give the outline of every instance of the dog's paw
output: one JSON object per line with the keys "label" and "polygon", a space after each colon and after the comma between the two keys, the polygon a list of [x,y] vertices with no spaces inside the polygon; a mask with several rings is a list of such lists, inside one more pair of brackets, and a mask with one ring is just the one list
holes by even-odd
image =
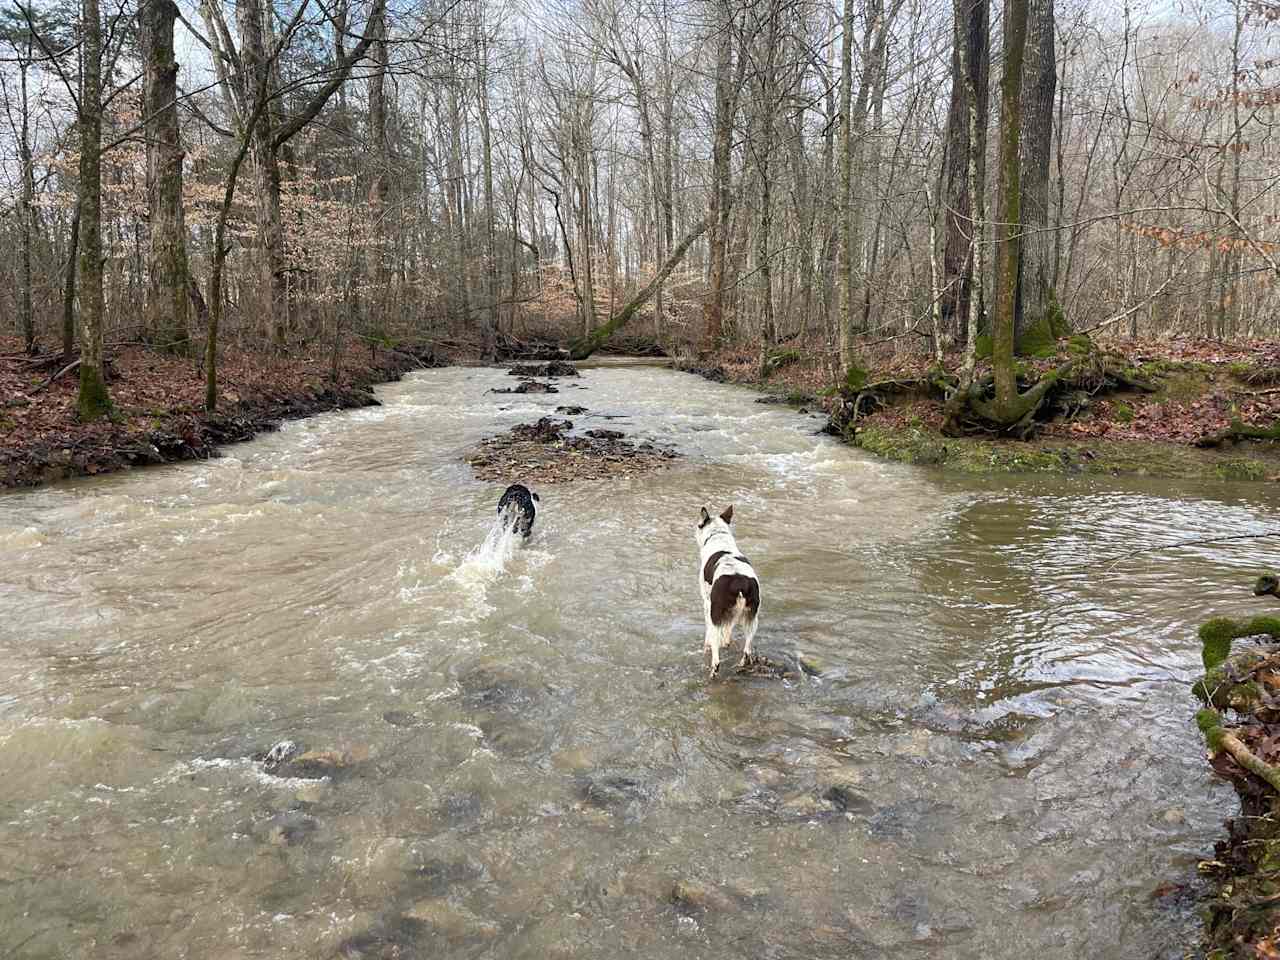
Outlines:
{"label": "dog's paw", "polygon": [[719,662],[710,667],[706,678],[710,681],[718,679],[719,669]]}

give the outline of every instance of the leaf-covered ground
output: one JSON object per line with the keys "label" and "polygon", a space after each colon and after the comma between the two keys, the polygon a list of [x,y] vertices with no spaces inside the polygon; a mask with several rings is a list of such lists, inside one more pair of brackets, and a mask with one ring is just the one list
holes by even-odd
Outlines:
{"label": "leaf-covered ground", "polygon": [[114,409],[109,417],[81,424],[77,412],[78,374],[55,356],[25,357],[16,340],[0,340],[0,486],[29,486],[70,476],[99,474],[137,464],[211,456],[218,443],[246,439],[285,420],[328,409],[366,405],[374,402],[369,387],[424,364],[409,353],[355,349],[346,351],[337,381],[330,381],[328,359],[320,354],[277,356],[229,348],[219,356],[219,411],[213,415],[204,414],[205,383],[193,360],[164,355],[134,344],[109,349],[108,387]]}
{"label": "leaf-covered ground", "polygon": [[[1225,432],[1237,421],[1267,428],[1280,420],[1280,341],[1252,341],[1229,344],[1216,341],[1183,339],[1162,341],[1102,340],[1096,345],[1157,384],[1155,393],[1130,392],[1108,395],[1086,393],[1079,408],[1042,425],[1038,439],[1079,440],[1097,439],[1203,445]],[[701,373],[718,367],[727,381],[759,386],[777,394],[800,399],[809,394],[820,403],[830,403],[824,392],[835,379],[828,352],[820,342],[809,342],[783,348],[797,355],[764,380],[760,379],[761,359],[757,351],[725,350],[699,366]],[[904,349],[901,341],[863,346],[859,353],[872,381],[922,378],[934,365],[934,358],[923,349]],[[941,403],[930,399],[907,397],[863,419],[865,426],[883,429],[940,429],[943,419]],[[1069,359],[1065,340],[1057,356],[1023,361],[1026,377],[1032,379]],[[957,352],[944,357],[947,368],[958,369],[961,359]],[[989,369],[987,364],[979,363],[979,377]]]}

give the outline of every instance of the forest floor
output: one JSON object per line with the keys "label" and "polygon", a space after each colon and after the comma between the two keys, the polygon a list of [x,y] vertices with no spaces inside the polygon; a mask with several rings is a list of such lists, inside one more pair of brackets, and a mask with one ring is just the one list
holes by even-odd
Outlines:
{"label": "forest floor", "polygon": [[396,379],[409,370],[443,364],[430,351],[346,350],[337,381],[329,379],[329,359],[320,352],[279,356],[228,348],[219,359],[219,408],[217,414],[204,413],[205,381],[194,360],[161,354],[138,344],[115,347],[108,352],[108,387],[114,408],[109,416],[93,423],[80,423],[77,414],[77,370],[67,370],[59,355],[24,356],[17,340],[0,340],[0,488],[34,486],[71,477],[103,474],[136,465],[213,457],[219,444],[249,439],[258,433],[276,429],[281,422],[324,411],[374,405],[371,385]]}
{"label": "forest floor", "polygon": [[[1239,423],[1274,429],[1280,422],[1280,340],[1231,344],[1202,340],[1135,341],[1107,340],[1094,345],[1156,387],[1153,391],[1075,392],[1068,403],[1053,410],[1031,440],[970,436],[955,438],[942,435],[943,405],[937,393],[914,385],[927,378],[934,359],[925,352],[906,352],[889,344],[863,345],[859,353],[868,370],[867,383],[897,382],[907,386],[881,392],[887,403],[858,420],[855,431],[835,431],[869,452],[888,459],[970,472],[1041,472],[1116,475],[1126,474],[1228,480],[1280,480],[1280,441],[1224,438]],[[695,364],[678,362],[677,366],[715,379],[753,387],[792,405],[831,412],[840,400],[823,352],[801,344],[774,354],[776,369],[762,378],[759,351],[726,349]],[[1029,382],[1067,360],[1070,344],[1063,340],[1054,355],[1022,361],[1021,375]],[[960,357],[946,356],[946,367],[957,370]]]}

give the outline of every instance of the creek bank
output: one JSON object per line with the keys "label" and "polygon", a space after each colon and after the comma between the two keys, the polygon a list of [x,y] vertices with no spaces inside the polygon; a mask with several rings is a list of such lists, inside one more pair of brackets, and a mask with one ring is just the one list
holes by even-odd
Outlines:
{"label": "creek bank", "polygon": [[146,465],[215,457],[222,445],[252,439],[261,433],[277,430],[284,421],[305,418],[319,413],[378,405],[372,385],[398,380],[411,370],[445,366],[450,362],[428,346],[348,352],[337,381],[329,380],[327,357],[269,357],[229,349],[221,360],[219,409],[211,415],[204,411],[204,380],[191,361],[132,346],[114,352],[108,384],[114,407],[109,417],[92,423],[80,423],[76,413],[77,381],[73,375],[56,376],[64,367],[60,357],[0,356],[0,488],[32,487],[75,477],[99,475]]}
{"label": "creek bank", "polygon": [[[1021,389],[1088,347],[1088,359],[1042,409],[1029,440],[983,435],[944,436],[946,370],[957,368],[959,357],[948,355],[941,370],[931,356],[865,344],[858,352],[865,366],[851,383],[833,387],[830,363],[820,342],[791,347],[762,361],[758,351],[723,350],[702,359],[678,358],[673,368],[764,392],[757,402],[783,404],[827,414],[826,432],[883,459],[973,473],[1051,472],[1061,474],[1134,475],[1177,479],[1275,481],[1280,475],[1280,388],[1280,342],[1254,342],[1231,346],[1203,340],[1150,343],[1073,338],[1058,342],[1052,354],[1020,361]],[[977,369],[980,381],[989,375],[985,362]]]}
{"label": "creek bank", "polygon": [[[1259,577],[1254,589],[1255,596],[1271,596],[1270,611],[1247,620],[1211,619],[1200,628],[1205,674],[1191,690],[1204,705],[1195,720],[1206,740],[1213,772],[1233,785],[1239,799],[1240,815],[1226,821],[1228,836],[1215,844],[1214,858],[1199,865],[1216,889],[1206,909],[1207,956],[1213,960],[1241,960],[1280,955],[1280,649],[1280,607],[1274,603],[1277,587],[1274,575]],[[1246,638],[1265,639],[1269,645],[1251,644],[1232,654],[1232,642]]]}
{"label": "creek bank", "polygon": [[646,441],[627,440],[621,431],[595,429],[581,435],[569,434],[575,425],[570,420],[544,417],[531,424],[519,424],[506,433],[483,440],[465,454],[464,458],[471,467],[477,479],[507,483],[520,482],[560,483],[576,480],[628,477],[668,466],[680,457],[675,450]]}

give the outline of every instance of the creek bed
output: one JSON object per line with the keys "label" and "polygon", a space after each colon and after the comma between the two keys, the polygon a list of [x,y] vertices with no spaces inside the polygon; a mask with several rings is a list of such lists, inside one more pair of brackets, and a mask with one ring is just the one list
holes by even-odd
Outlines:
{"label": "creek bed", "polygon": [[[424,371],[378,390],[383,406],[291,423],[220,458],[0,496],[0,948],[17,957],[257,956],[678,957],[1180,957],[1199,932],[1193,888],[1153,898],[1152,892],[1192,881],[1234,800],[1205,765],[1186,686],[1200,668],[1195,628],[1207,614],[1244,615],[1254,604],[1238,585],[1277,560],[1266,541],[1245,541],[1100,562],[1147,542],[1254,531],[1280,514],[1261,487],[1054,477],[960,477],[884,462],[818,435],[821,420],[753,402],[751,392],[656,367],[592,364],[559,396],[490,394],[513,382],[501,368]],[[461,455],[483,438],[574,403],[607,427],[678,450],[681,458],[662,472],[545,488],[532,539],[500,565],[479,554],[502,485],[474,480]],[[704,683],[694,527],[699,507],[732,504],[738,541],[764,581],[759,651],[805,670]],[[288,738],[327,761],[319,776],[278,776],[252,757]]]}

